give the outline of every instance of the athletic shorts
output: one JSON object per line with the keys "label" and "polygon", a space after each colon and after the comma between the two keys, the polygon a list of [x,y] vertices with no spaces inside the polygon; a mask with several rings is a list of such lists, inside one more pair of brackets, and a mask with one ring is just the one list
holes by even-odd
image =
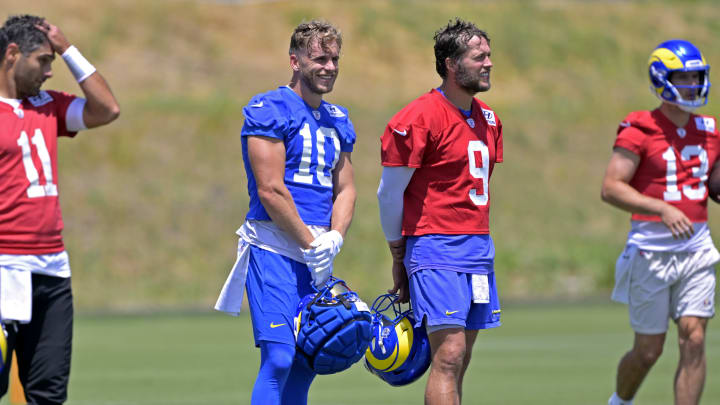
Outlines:
{"label": "athletic shorts", "polygon": [[474,330],[494,328],[500,326],[500,305],[495,280],[494,273],[487,274],[488,298],[488,303],[473,303],[472,283],[471,278],[472,274],[447,270],[424,269],[413,272],[409,280],[409,288],[412,306],[416,321],[416,327],[420,326],[424,320],[430,332],[447,327],[459,326],[469,330]]}
{"label": "athletic shorts", "polygon": [[296,310],[300,301],[305,295],[314,293],[311,276],[306,265],[286,257],[251,245],[251,247],[246,284],[246,288],[254,335],[255,345],[259,346],[260,341],[270,341],[295,345],[295,339],[293,327]]}
{"label": "athletic shorts", "polygon": [[[661,334],[667,331],[670,317],[675,321],[682,316],[693,316],[711,319],[714,315],[715,273],[714,264],[720,259],[720,255],[715,248],[692,252],[663,252],[643,250],[631,245],[620,256],[616,265],[616,285],[613,294],[614,299],[629,304],[630,323],[634,331],[641,334]],[[625,296],[626,300],[617,298]]]}

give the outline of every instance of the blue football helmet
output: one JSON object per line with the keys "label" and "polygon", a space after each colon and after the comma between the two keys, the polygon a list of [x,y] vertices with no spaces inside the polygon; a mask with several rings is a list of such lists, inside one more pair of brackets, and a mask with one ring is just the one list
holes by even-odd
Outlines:
{"label": "blue football helmet", "polygon": [[371,313],[366,303],[341,280],[331,277],[317,293],[305,296],[300,302],[296,312],[294,329],[296,337],[297,355],[303,365],[319,374],[331,374],[345,370],[361,359],[369,344],[371,337]]}
{"label": "blue football helmet", "polygon": [[[701,53],[692,43],[684,40],[674,39],[659,44],[652,53],[648,62],[649,73],[651,84],[650,89],[660,100],[672,103],[684,110],[690,112],[697,108],[707,104],[710,85],[709,74],[710,67]],[[685,86],[673,84],[670,79],[672,73],[679,71],[685,72],[694,71],[700,72],[699,85]],[[681,95],[677,88],[691,88],[697,91],[696,97],[686,101]]]}
{"label": "blue football helmet", "polygon": [[[399,297],[393,294],[385,294],[379,296],[373,303],[371,309],[373,319],[372,328],[373,337],[365,354],[365,365],[368,370],[392,386],[400,386],[410,384],[422,376],[429,367],[431,360],[430,343],[424,326],[414,327],[415,321],[411,308],[403,311],[398,301]],[[392,311],[391,318],[384,313]]]}

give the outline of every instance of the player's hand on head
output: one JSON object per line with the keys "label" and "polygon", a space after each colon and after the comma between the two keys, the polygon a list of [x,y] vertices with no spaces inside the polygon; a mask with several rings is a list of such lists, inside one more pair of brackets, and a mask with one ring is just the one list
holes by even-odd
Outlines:
{"label": "player's hand on head", "polygon": [[50,23],[44,19],[42,24],[35,25],[36,28],[44,33],[45,33],[52,48],[55,52],[61,55],[71,46],[70,42],[67,39],[62,31],[56,26]]}
{"label": "player's hand on head", "polygon": [[682,211],[675,207],[669,204],[661,211],[660,216],[662,221],[669,229],[675,239],[685,238],[687,239],[691,238],[694,232],[694,228],[692,223],[686,215]]}
{"label": "player's hand on head", "polygon": [[393,294],[397,294],[399,297],[399,302],[404,303],[409,302],[409,292],[408,288],[409,284],[407,275],[406,270],[404,264],[400,261],[395,261],[394,259],[392,269],[393,285],[392,289],[388,289],[388,293]]}

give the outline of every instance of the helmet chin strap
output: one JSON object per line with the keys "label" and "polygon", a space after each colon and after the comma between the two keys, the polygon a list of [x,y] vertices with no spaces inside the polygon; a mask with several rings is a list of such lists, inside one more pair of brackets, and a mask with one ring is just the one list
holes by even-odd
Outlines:
{"label": "helmet chin strap", "polygon": [[[683,104],[677,101],[672,101],[665,99],[659,94],[655,90],[655,89],[651,84],[650,88],[652,92],[660,101],[669,103],[676,106],[680,109],[684,111],[689,113],[693,113],[696,109],[705,104],[691,105]],[[670,83],[668,83],[668,88],[672,91],[675,96],[676,100],[683,102],[688,102],[684,100],[676,88]]]}
{"label": "helmet chin strap", "polygon": [[677,106],[682,110],[689,113],[692,113],[699,107],[695,106],[690,106],[678,104],[673,103]]}

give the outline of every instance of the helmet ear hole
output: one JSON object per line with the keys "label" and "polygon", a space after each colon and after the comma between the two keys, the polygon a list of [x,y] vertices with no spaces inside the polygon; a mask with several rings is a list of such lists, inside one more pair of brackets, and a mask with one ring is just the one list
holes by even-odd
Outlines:
{"label": "helmet ear hole", "polygon": [[[431,359],[429,338],[423,326],[415,327],[416,322],[411,308],[404,311],[400,309],[397,295],[386,294],[378,297],[372,305],[371,310],[373,318],[372,329],[372,334],[377,341],[376,344],[371,344],[365,354],[365,365],[366,369],[384,381],[393,386],[400,386],[409,384],[415,381],[425,373],[430,364]],[[392,309],[395,315],[392,320],[383,313],[388,312]]]}

